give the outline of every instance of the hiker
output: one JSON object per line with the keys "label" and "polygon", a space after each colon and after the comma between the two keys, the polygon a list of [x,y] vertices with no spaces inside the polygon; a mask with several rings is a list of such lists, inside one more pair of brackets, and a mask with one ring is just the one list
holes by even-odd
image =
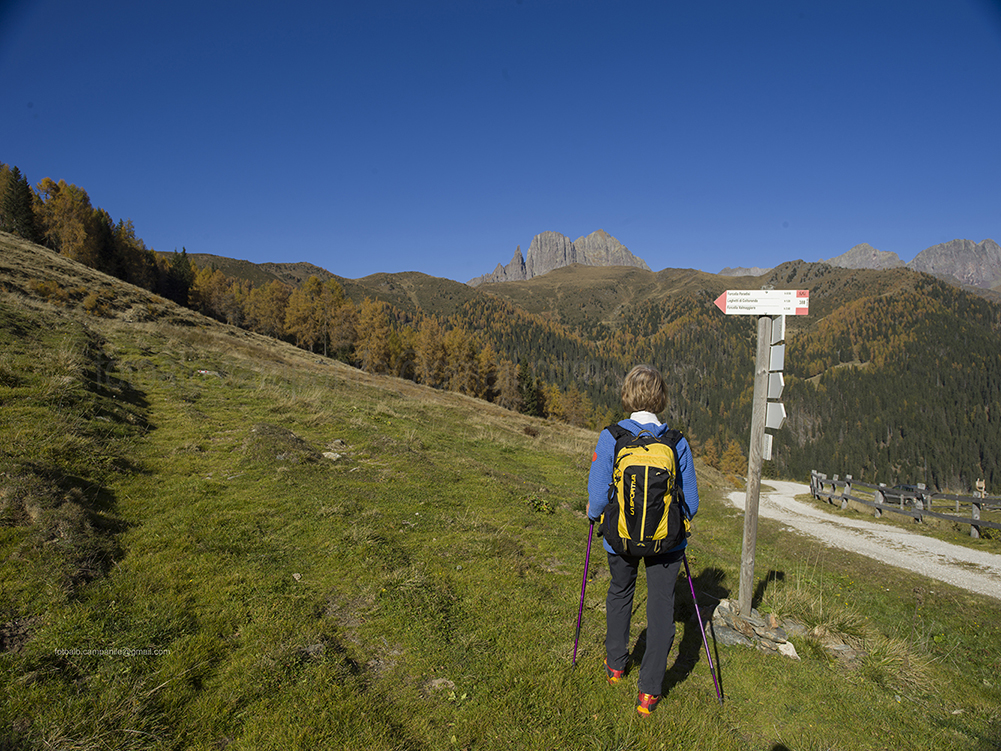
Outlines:
{"label": "hiker", "polygon": [[[641,556],[618,553],[612,547],[606,518],[604,533],[604,547],[607,552],[611,579],[606,600],[605,667],[609,682],[614,685],[623,678],[629,666],[629,639],[632,604],[640,560],[645,562],[647,585],[647,639],[638,679],[637,713],[647,717],[660,700],[668,657],[675,635],[674,610],[675,585],[682,563],[687,533],[682,529],[679,542],[662,552]],[[630,416],[617,424],[634,436],[645,430],[659,437],[673,436],[677,442],[675,449],[677,464],[675,481],[682,493],[682,512],[689,521],[698,510],[699,498],[692,453],[686,440],[658,419],[657,414],[664,411],[667,401],[666,387],[658,369],[648,365],[637,365],[626,376],[622,391],[622,406]],[[611,431],[618,431],[614,425],[601,431],[592,459],[588,483],[588,518],[596,524],[607,509],[612,510],[614,494],[610,494],[617,443]]]}

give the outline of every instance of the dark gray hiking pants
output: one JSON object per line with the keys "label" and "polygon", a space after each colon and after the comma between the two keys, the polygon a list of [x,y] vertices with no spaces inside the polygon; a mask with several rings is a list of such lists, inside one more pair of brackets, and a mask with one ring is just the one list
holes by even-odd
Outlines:
{"label": "dark gray hiking pants", "polygon": [[683,550],[658,556],[644,558],[608,554],[611,581],[606,599],[606,657],[609,668],[620,670],[625,668],[629,655],[629,635],[633,599],[640,561],[645,561],[647,586],[647,618],[646,641],[638,682],[638,691],[660,696],[668,657],[675,635],[674,608],[675,585],[682,564]]}

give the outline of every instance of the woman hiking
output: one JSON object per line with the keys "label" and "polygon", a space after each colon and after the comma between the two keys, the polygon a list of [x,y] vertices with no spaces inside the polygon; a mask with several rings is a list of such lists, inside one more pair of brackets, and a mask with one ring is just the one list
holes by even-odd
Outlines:
{"label": "woman hiking", "polygon": [[[675,585],[683,559],[687,524],[683,523],[680,540],[666,550],[657,550],[651,555],[630,555],[617,538],[618,553],[608,541],[617,536],[606,519],[604,531],[604,547],[607,553],[611,578],[606,600],[605,667],[609,682],[614,685],[623,678],[629,666],[629,635],[633,598],[640,561],[645,563],[647,586],[647,631],[646,646],[639,673],[636,710],[642,716],[649,716],[660,700],[668,657],[675,635],[674,610]],[[697,513],[699,498],[691,448],[685,438],[660,422],[657,416],[667,405],[666,387],[659,371],[650,365],[637,365],[626,376],[622,391],[622,405],[629,417],[617,423],[629,436],[612,425],[601,432],[593,455],[588,482],[588,518],[596,524],[605,512],[617,513],[616,494],[610,491],[617,449],[644,431],[672,442],[676,439],[675,452],[677,464],[674,482],[681,492],[676,495],[685,519],[689,520]],[[618,441],[612,431],[620,434]]]}

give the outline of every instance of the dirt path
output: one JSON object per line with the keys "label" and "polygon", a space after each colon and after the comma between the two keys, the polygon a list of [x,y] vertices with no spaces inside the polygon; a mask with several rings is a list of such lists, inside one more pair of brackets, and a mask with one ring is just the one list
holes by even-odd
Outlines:
{"label": "dirt path", "polygon": [[[1001,600],[1001,556],[945,542],[897,527],[870,522],[827,511],[814,505],[796,501],[794,496],[811,492],[808,485],[783,481],[767,480],[762,483],[776,490],[762,491],[759,501],[759,515],[780,521],[790,528],[818,539],[830,546],[844,549],[981,594]],[[739,509],[744,510],[745,491],[736,491],[729,494],[730,501]]]}

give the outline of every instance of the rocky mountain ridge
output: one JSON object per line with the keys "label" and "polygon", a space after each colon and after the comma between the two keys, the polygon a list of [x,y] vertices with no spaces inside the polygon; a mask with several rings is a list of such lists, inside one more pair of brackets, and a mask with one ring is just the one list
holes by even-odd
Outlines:
{"label": "rocky mountain ridge", "polygon": [[770,268],[754,267],[724,267],[719,273],[720,276],[760,276],[767,273],[772,270]]}
{"label": "rocky mountain ridge", "polygon": [[855,246],[845,253],[827,260],[830,265],[850,269],[865,269],[880,270],[905,266],[904,262],[895,252],[878,250],[867,243],[862,243]]}
{"label": "rocky mountain ridge", "polygon": [[649,267],[646,262],[634,255],[615,238],[602,229],[573,241],[563,234],[553,231],[544,231],[533,238],[526,257],[522,255],[520,244],[516,249],[513,258],[506,266],[498,264],[493,272],[470,280],[467,284],[474,287],[485,283],[515,281],[525,281],[553,270],[576,263],[588,266],[633,266],[649,271]]}
{"label": "rocky mountain ridge", "polygon": [[970,240],[958,239],[950,242],[933,246],[920,253],[905,267],[947,279],[951,277],[964,285],[986,288],[994,288],[1001,283],[1001,247],[993,239],[986,239],[977,244]]}
{"label": "rocky mountain ridge", "polygon": [[[1001,282],[1001,246],[990,238],[978,243],[963,238],[925,248],[913,260],[905,263],[895,252],[878,250],[867,243],[858,244],[846,252],[822,262],[838,267],[852,269],[884,270],[900,267],[931,274],[953,284],[986,289],[997,289]],[[737,268],[726,267],[718,273],[722,276],[759,276],[768,273],[771,269],[741,267]]]}

